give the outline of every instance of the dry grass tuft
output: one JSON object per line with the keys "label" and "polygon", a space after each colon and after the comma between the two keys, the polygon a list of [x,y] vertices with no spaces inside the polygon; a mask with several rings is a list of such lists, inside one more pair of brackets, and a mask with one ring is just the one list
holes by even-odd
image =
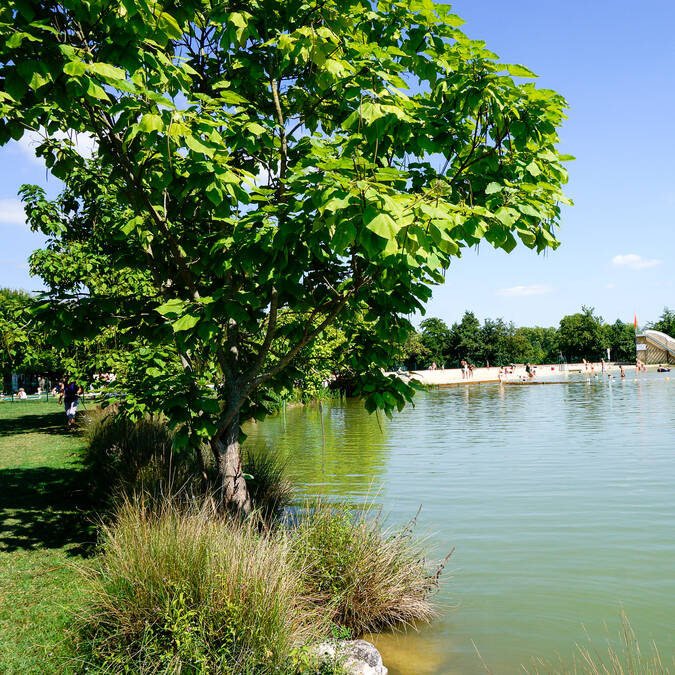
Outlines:
{"label": "dry grass tuft", "polygon": [[419,543],[412,537],[412,526],[399,531],[383,531],[378,518],[370,518],[364,510],[354,513],[348,506],[335,506],[320,502],[308,510],[297,526],[293,543],[297,566],[301,570],[305,592],[312,604],[325,610],[334,624],[348,628],[356,636],[368,631],[432,620],[435,614],[430,598],[436,587],[437,577],[430,573]]}
{"label": "dry grass tuft", "polygon": [[95,408],[89,409],[83,425],[86,444],[84,463],[89,471],[93,489],[98,498],[104,501],[124,495],[139,495],[143,493],[159,494],[172,490],[185,489],[188,484],[197,482],[196,459],[185,452],[177,452],[172,449],[173,436],[164,419],[158,416],[147,416],[137,421],[133,421],[118,415],[115,407],[105,409]]}
{"label": "dry grass tuft", "polygon": [[114,524],[103,527],[101,555],[85,574],[92,592],[86,613],[80,619],[81,644],[88,664],[109,672],[164,673],[190,672],[251,673],[286,672],[296,645],[310,642],[326,631],[325,622],[317,609],[303,601],[301,572],[291,564],[290,539],[279,531],[272,537],[261,534],[255,524],[239,522],[222,517],[208,500],[190,509],[167,502],[158,510],[148,508],[142,501],[123,502]]}

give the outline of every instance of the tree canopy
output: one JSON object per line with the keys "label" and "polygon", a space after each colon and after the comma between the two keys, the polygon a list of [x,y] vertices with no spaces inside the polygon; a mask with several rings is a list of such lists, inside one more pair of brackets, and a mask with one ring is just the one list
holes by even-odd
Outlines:
{"label": "tree canopy", "polygon": [[671,336],[675,336],[675,311],[665,307],[663,312],[657,321],[647,326]]}
{"label": "tree canopy", "polygon": [[[186,0],[179,3],[143,0],[7,0],[0,10],[0,144],[30,132],[43,136],[36,152],[67,186],[62,198],[50,203],[37,188],[23,190],[30,225],[52,237],[47,250],[33,256],[33,270],[48,282],[50,314],[69,317],[73,337],[114,327],[135,350],[127,384],[127,409],[162,409],[179,429],[176,443],[209,442],[218,463],[224,500],[245,509],[248,500],[239,460],[240,418],[256,412],[256,391],[288,386],[288,368],[306,346],[333,324],[349,339],[366,324],[366,346],[351,353],[352,367],[362,377],[360,390],[369,410],[401,408],[413,393],[406,385],[379,372],[390,358],[389,342],[404,339],[410,327],[405,315],[421,309],[454,257],[482,240],[510,252],[518,241],[537,251],[555,247],[566,172],[556,146],[566,101],[558,94],[525,81],[534,76],[525,66],[503,64],[481,43],[460,32],[461,18],[429,0],[403,2],[251,0],[245,3]],[[79,156],[73,134],[86,134],[96,142],[95,162]]]}
{"label": "tree canopy", "polygon": [[595,314],[594,308],[583,306],[581,312],[563,317],[560,322],[558,333],[558,346],[568,362],[580,362],[584,359],[591,360],[598,360],[606,356],[607,341],[603,326],[603,318]]}

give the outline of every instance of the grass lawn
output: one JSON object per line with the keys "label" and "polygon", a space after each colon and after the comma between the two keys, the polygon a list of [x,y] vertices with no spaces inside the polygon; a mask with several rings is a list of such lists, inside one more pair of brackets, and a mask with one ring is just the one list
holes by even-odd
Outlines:
{"label": "grass lawn", "polygon": [[90,551],[95,535],[79,458],[84,443],[79,435],[65,431],[65,417],[62,407],[55,402],[26,401],[0,404],[0,674],[63,673],[70,671],[64,661],[71,653],[63,632],[70,622],[69,607],[81,591],[77,575],[71,566]]}

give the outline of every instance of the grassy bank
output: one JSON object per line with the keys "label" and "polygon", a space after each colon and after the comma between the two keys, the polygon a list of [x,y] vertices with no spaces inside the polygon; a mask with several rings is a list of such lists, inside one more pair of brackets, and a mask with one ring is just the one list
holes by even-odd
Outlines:
{"label": "grassy bank", "polygon": [[75,572],[69,565],[85,556],[93,540],[93,531],[89,524],[86,499],[79,460],[83,444],[82,438],[65,432],[63,410],[54,402],[29,402],[0,403],[0,673],[64,673],[63,658],[70,655],[69,646],[63,639],[64,630],[70,623],[69,608],[76,604],[81,585]]}
{"label": "grassy bank", "polygon": [[[66,431],[63,412],[55,402],[3,403],[0,413],[0,673],[62,673],[103,670],[107,672],[200,672],[324,674],[342,672],[338,663],[320,667],[305,647],[337,633],[357,635],[366,630],[430,619],[433,614],[428,598],[435,588],[435,576],[427,569],[423,556],[406,532],[388,532],[365,514],[317,503],[300,510],[298,521],[277,520],[272,513],[287,500],[282,469],[269,453],[246,455],[244,465],[250,471],[256,516],[244,524],[219,512],[209,496],[195,512],[198,497],[156,500],[149,492],[150,508],[135,500],[115,509],[103,531],[96,533],[94,502],[110,516],[108,499],[93,500],[95,477],[103,478],[107,491],[151,483],[163,465],[169,435],[161,420],[144,420],[131,428],[125,421],[94,414],[85,433]],[[101,534],[97,555],[83,565],[83,559],[93,552],[96,535]]]}

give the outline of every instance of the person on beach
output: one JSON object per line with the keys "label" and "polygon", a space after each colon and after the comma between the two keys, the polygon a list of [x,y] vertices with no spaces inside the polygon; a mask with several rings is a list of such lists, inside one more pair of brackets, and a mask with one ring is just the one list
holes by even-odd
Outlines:
{"label": "person on beach", "polygon": [[604,358],[602,358],[601,361],[601,372],[604,373],[605,371],[605,366],[606,364]]}
{"label": "person on beach", "polygon": [[470,379],[473,379],[474,371],[474,364],[470,363],[468,366],[469,374]]}
{"label": "person on beach", "polygon": [[67,427],[72,428],[75,423],[75,418],[79,402],[80,394],[82,393],[82,389],[75,381],[71,380],[72,381],[64,381],[62,393],[60,394],[59,403],[63,400],[67,422]]}
{"label": "person on beach", "polygon": [[620,372],[621,378],[625,378],[625,371],[623,366],[620,366]]}
{"label": "person on beach", "polygon": [[462,375],[462,379],[467,379],[468,377],[468,365],[466,361],[462,359],[461,363]]}

